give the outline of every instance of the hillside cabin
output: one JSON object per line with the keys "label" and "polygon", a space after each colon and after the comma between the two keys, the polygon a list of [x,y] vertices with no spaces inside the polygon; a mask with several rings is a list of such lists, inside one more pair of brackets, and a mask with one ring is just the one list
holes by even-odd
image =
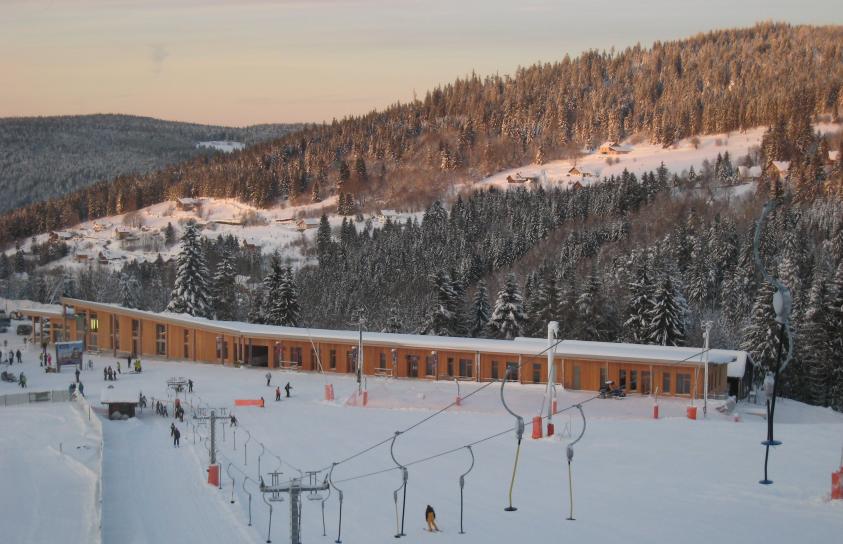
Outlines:
{"label": "hillside cabin", "polygon": [[578,180],[573,180],[568,182],[568,188],[572,190],[578,190],[583,188],[583,187],[582,183]]}
{"label": "hillside cabin", "polygon": [[760,178],[762,174],[762,168],[759,166],[754,166],[750,167],[744,166],[738,166],[738,180],[746,182],[747,181],[754,181]]}
{"label": "hillside cabin", "polygon": [[131,229],[124,227],[116,227],[114,231],[114,238],[118,240],[126,240],[135,237],[134,233]]}
{"label": "hillside cabin", "polygon": [[276,218],[275,222],[284,225],[291,225],[295,224],[296,219],[294,213],[288,213]]}
{"label": "hillside cabin", "polygon": [[382,209],[378,215],[377,220],[381,223],[385,223],[389,219],[392,223],[396,222],[399,218],[399,214],[396,210],[390,209]]}
{"label": "hillside cabin", "polygon": [[193,198],[188,198],[176,198],[176,206],[178,210],[183,211],[196,211],[201,205],[201,200]]}
{"label": "hillside cabin", "polygon": [[604,155],[613,155],[626,154],[630,152],[631,150],[615,141],[607,141],[600,145],[598,149],[598,153]]}
{"label": "hillside cabin", "polygon": [[[241,365],[341,374],[356,373],[358,362],[358,331],[313,329],[210,320],[182,314],[150,312],[109,304],[62,297],[61,305],[49,310],[51,340],[82,340],[87,349],[108,352],[117,357],[129,354],[178,361],[193,361],[230,366]],[[523,383],[548,383],[547,339],[521,338],[505,340],[362,332],[362,371],[363,375],[434,380],[467,380],[479,382],[504,379],[510,369],[510,379]],[[673,347],[565,340],[557,343],[550,356],[559,384],[567,389],[596,391],[609,379],[631,394],[652,395],[658,389],[659,395],[699,398],[702,392],[705,360],[703,348],[694,347]],[[746,352],[715,349],[708,352],[709,394],[717,396],[726,395],[729,389],[729,364],[746,360]],[[23,315],[35,321],[42,319],[44,311],[22,310]]]}
{"label": "hillside cabin", "polygon": [[583,177],[583,178],[587,177],[591,177],[593,174],[590,172],[581,169],[574,165],[566,174],[566,176],[572,176]]}
{"label": "hillside cabin", "polygon": [[91,257],[89,254],[85,253],[78,253],[74,256],[74,260],[78,263],[86,264],[87,263],[91,262]]}
{"label": "hillside cabin", "polygon": [[529,177],[531,176],[522,176],[520,172],[515,174],[515,176],[508,175],[506,179],[508,183],[513,184],[520,184],[529,182],[532,183],[536,183],[540,180],[538,176]]}
{"label": "hillside cabin", "polygon": [[320,219],[310,218],[304,218],[296,221],[296,229],[301,232],[311,229],[318,228],[320,223]]}

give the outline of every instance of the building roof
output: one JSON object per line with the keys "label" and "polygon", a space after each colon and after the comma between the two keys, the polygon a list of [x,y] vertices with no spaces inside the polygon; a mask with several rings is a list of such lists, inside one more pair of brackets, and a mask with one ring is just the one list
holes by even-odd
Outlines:
{"label": "building roof", "polygon": [[115,385],[110,385],[102,389],[100,398],[101,404],[111,404],[115,403],[126,404],[139,404],[140,390],[129,386]]}
{"label": "building roof", "polygon": [[780,173],[785,174],[788,172],[790,165],[790,161],[772,161],[772,164]]}

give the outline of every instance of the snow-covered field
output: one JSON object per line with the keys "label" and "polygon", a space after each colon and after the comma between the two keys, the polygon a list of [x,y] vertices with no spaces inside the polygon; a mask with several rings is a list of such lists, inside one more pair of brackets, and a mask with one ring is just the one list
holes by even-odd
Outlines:
{"label": "snow-covered field", "polygon": [[[830,473],[838,467],[843,439],[843,415],[785,400],[779,401],[776,434],[785,443],[771,453],[771,486],[761,486],[765,426],[759,405],[741,405],[742,421],[736,422],[710,409],[708,421],[692,421],[683,417],[688,400],[661,399],[662,420],[651,420],[653,399],[591,400],[591,392],[560,392],[559,408],[581,401],[589,423],[573,461],[575,521],[566,521],[569,509],[565,447],[571,436],[531,441],[529,420],[542,405],[542,386],[508,384],[506,401],[529,421],[512,496],[517,512],[504,512],[515,453],[514,419],[501,408],[498,385],[487,386],[463,402],[400,436],[394,454],[404,465],[450,449],[455,452],[409,466],[405,528],[408,542],[440,541],[470,544],[519,540],[589,542],[621,539],[631,542],[793,541],[834,542],[843,530],[843,502],[829,502]],[[234,369],[215,365],[147,360],[142,374],[122,374],[117,382],[102,381],[102,366],[117,362],[106,356],[91,356],[95,369],[81,373],[87,396],[96,400],[106,384],[141,389],[147,397],[168,398],[166,379],[176,376],[192,377],[197,387],[188,404],[232,409],[234,398],[266,398],[266,408],[233,408],[241,427],[218,429],[223,478],[221,491],[205,484],[208,453],[202,442],[208,428],[180,422],[182,448],[173,448],[169,433],[170,420],[148,410],[132,421],[103,421],[103,542],[266,542],[269,506],[261,500],[255,481],[280,468],[283,481],[301,471],[324,469],[408,428],[455,399],[454,383],[380,379],[368,379],[369,408],[346,405],[356,386],[351,376],[273,372],[272,387],[266,387],[262,369]],[[67,403],[0,408],[0,466],[4,484],[0,489],[0,508],[9,542],[42,542],[29,531],[35,522],[41,531],[62,532],[68,519],[88,520],[91,477],[79,478],[55,450],[58,443],[79,445],[89,435],[76,412]],[[343,542],[393,542],[396,526],[393,492],[402,483],[385,443],[336,467],[332,478],[343,491],[342,536]],[[321,502],[302,500],[303,542],[332,542],[337,538],[338,504],[336,490],[324,507],[328,536],[322,536]],[[32,390],[66,388],[73,373],[45,374],[39,371],[36,350],[29,349],[23,365]],[[464,536],[459,534],[459,475],[468,469],[470,457],[463,445],[502,432],[500,436],[473,446],[477,464],[465,480]],[[272,503],[272,542],[289,542],[289,502]],[[425,505],[434,506],[442,535],[422,532]],[[579,434],[581,421],[567,412],[554,418],[558,430]],[[274,402],[274,385],[293,384],[293,398]],[[243,472],[249,475],[245,488],[252,494],[252,526],[248,527],[248,496],[243,489]],[[324,383],[334,384],[337,401],[323,401]],[[0,394],[19,391],[17,386],[0,381]],[[463,397],[484,384],[462,383]],[[19,339],[8,333],[1,336],[17,348]],[[45,493],[49,481],[58,493]],[[231,473],[236,478],[232,504]],[[81,522],[67,531],[82,531]]]}

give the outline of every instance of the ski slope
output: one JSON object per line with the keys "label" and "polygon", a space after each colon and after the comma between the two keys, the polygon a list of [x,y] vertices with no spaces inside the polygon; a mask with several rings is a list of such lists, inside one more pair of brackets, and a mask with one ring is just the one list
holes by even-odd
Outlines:
{"label": "ski slope", "polygon": [[[829,502],[830,472],[838,467],[843,439],[843,415],[781,399],[775,435],[785,443],[771,453],[770,473],[774,486],[760,486],[766,427],[759,405],[741,405],[742,421],[736,422],[710,409],[708,421],[693,421],[683,418],[688,399],[661,399],[662,420],[651,420],[653,398],[636,396],[621,400],[601,400],[586,392],[559,392],[559,407],[581,402],[589,424],[573,460],[575,521],[566,521],[569,508],[565,444],[582,429],[580,420],[567,412],[555,417],[556,428],[566,436],[532,441],[529,420],[541,408],[542,386],[507,384],[507,402],[529,422],[512,493],[517,512],[504,512],[515,453],[514,419],[501,408],[499,385],[462,383],[462,396],[477,393],[398,438],[394,453],[401,463],[410,465],[404,530],[408,542],[438,541],[470,544],[518,540],[592,542],[616,537],[632,542],[708,542],[724,540],[833,542],[843,530],[843,503]],[[272,387],[265,386],[265,369],[236,369],[207,364],[145,360],[143,374],[122,374],[115,385],[141,389],[147,397],[167,398],[166,380],[177,375],[192,378],[196,393],[186,396],[188,404],[233,409],[241,426],[218,428],[223,479],[221,491],[205,483],[208,453],[203,441],[208,429],[189,421],[176,423],[182,433],[182,448],[173,448],[168,429],[171,420],[147,410],[133,421],[103,421],[103,542],[266,542],[269,508],[261,499],[255,481],[277,468],[283,480],[304,471],[324,469],[379,442],[386,442],[334,468],[333,481],[344,491],[342,542],[393,543],[397,522],[393,494],[402,481],[389,454],[389,438],[452,402],[457,393],[455,383],[381,379],[367,379],[370,403],[366,408],[346,404],[357,388],[352,376],[272,371]],[[335,490],[325,505],[326,536],[322,536],[321,502],[302,500],[303,542],[331,542],[337,539],[339,506]],[[73,373],[45,374],[38,371],[37,351],[26,351],[24,367],[32,390],[67,387]],[[9,409],[0,408],[3,435],[23,432],[18,426],[39,430],[33,435],[47,441],[53,430],[32,418],[8,417]],[[503,435],[472,447],[477,463],[465,480],[464,536],[459,534],[459,475],[467,470],[471,459],[463,445],[499,433]],[[289,542],[289,502],[273,503],[271,541]],[[103,365],[117,362],[108,356],[91,356],[96,368],[81,375],[89,398],[99,399]],[[425,505],[435,507],[441,535],[423,532]],[[53,506],[45,495],[36,495],[20,509],[41,512]],[[266,408],[233,408],[234,398],[266,398]],[[3,471],[35,471],[23,455],[6,462]],[[292,382],[292,398],[274,402],[274,386]],[[248,526],[248,496],[243,490],[242,472],[250,476],[245,488],[252,494],[252,527]],[[14,502],[17,493],[5,485],[0,488],[2,505]],[[324,383],[334,384],[337,401],[323,401]],[[17,390],[13,384],[0,383],[0,394]],[[13,409],[18,413],[42,409],[31,405]],[[453,448],[454,453],[414,463]],[[71,501],[65,513],[79,508]],[[229,470],[236,480],[233,495]]]}

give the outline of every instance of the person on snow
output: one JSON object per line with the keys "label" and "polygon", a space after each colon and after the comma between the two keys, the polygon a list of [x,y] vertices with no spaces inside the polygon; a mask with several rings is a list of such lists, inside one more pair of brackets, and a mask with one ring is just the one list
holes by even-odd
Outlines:
{"label": "person on snow", "polygon": [[84,397],[85,397],[84,390],[84,386],[82,382],[79,382],[78,386],[78,390],[80,394]]}
{"label": "person on snow", "polygon": [[170,431],[171,433],[171,437],[174,437],[176,428],[174,423],[171,423]]}
{"label": "person on snow", "polygon": [[119,360],[118,360],[116,364],[117,369],[117,373],[122,373],[121,370],[121,364]]}
{"label": "person on snow", "polygon": [[230,418],[230,427],[234,427],[237,426],[238,423],[236,418],[234,414],[231,414],[229,420]]}
{"label": "person on snow", "polygon": [[19,364],[22,364],[22,355],[20,350],[18,349],[16,352],[16,357]]}
{"label": "person on snow", "polygon": [[188,382],[188,392],[192,393],[193,391],[193,383],[192,379],[189,379]]}
{"label": "person on snow", "polygon": [[433,508],[428,504],[425,511],[425,517],[427,524],[428,528],[427,530],[431,532],[439,532],[438,526],[436,524],[435,517],[435,512]]}
{"label": "person on snow", "polygon": [[278,385],[276,388],[275,395],[275,399],[276,401],[280,401],[281,397],[280,388]]}
{"label": "person on snow", "polygon": [[290,392],[292,388],[290,382],[287,382],[286,386],[285,384],[286,397],[289,398],[290,398]]}
{"label": "person on snow", "polygon": [[271,377],[271,373],[269,372],[267,372],[265,376],[266,378],[266,385],[269,386],[270,386]]}
{"label": "person on snow", "polygon": [[108,367],[103,367],[104,382],[108,380]]}
{"label": "person on snow", "polygon": [[76,385],[75,383],[71,383],[68,388],[69,395],[72,397],[76,389]]}
{"label": "person on snow", "polygon": [[27,386],[27,380],[23,372],[21,372],[19,379],[19,384],[21,388],[26,388]]}
{"label": "person on snow", "polygon": [[174,447],[180,447],[179,443],[180,437],[180,431],[174,425],[173,427],[173,435]]}
{"label": "person on snow", "polygon": [[77,368],[75,371],[75,376],[77,384],[80,380],[80,370]]}

